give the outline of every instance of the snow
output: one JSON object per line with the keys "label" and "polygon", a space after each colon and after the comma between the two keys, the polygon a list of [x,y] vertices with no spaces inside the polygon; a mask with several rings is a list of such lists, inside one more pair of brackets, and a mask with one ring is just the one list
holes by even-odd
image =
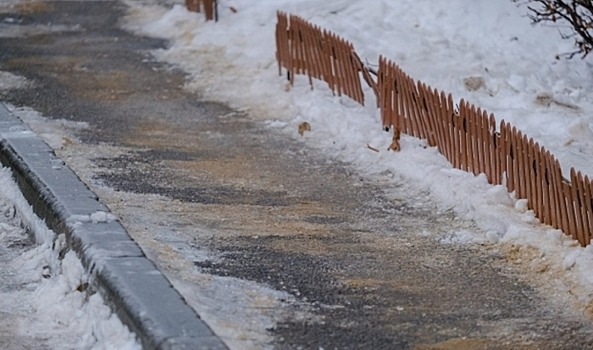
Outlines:
{"label": "snow", "polygon": [[[518,200],[502,186],[489,185],[484,175],[475,176],[453,168],[434,148],[429,148],[424,141],[403,135],[400,153],[387,152],[391,137],[382,131],[372,92],[366,87],[367,106],[363,107],[345,97],[334,97],[323,82],[316,82],[312,91],[305,76],[297,76],[293,88],[278,73],[274,36],[277,10],[298,15],[351,41],[360,57],[370,65],[375,65],[380,54],[391,59],[415,79],[452,94],[457,101],[462,98],[495,114],[498,122],[507,121],[551,151],[559,159],[566,177],[571,166],[593,176],[593,164],[589,159],[593,146],[593,114],[586,112],[593,109],[592,70],[588,60],[556,58],[573,50],[573,41],[560,39],[559,31],[568,32],[562,25],[533,27],[526,15],[528,9],[509,0],[455,0],[444,2],[425,0],[378,1],[338,0],[327,2],[305,0],[219,1],[219,22],[205,22],[202,14],[189,12],[178,2],[168,7],[146,0],[141,4],[129,0],[130,11],[125,25],[138,33],[170,39],[170,47],[152,52],[156,58],[181,68],[190,74],[185,88],[198,92],[207,98],[224,101],[266,124],[271,132],[285,133],[334,157],[357,166],[361,173],[371,178],[379,178],[388,172],[428,190],[443,210],[453,209],[459,217],[474,221],[481,230],[443,233],[440,241],[449,244],[456,243],[503,244],[537,250],[532,263],[546,271],[562,270],[558,277],[569,291],[586,305],[593,300],[588,291],[593,290],[593,281],[589,269],[593,260],[593,247],[581,248],[575,241],[550,227],[540,224],[523,200]],[[308,122],[312,129],[301,137],[297,134],[298,124]]]}
{"label": "snow", "polygon": [[[0,171],[0,258],[3,265],[0,282],[0,314],[4,321],[0,321],[0,344],[1,348],[94,349],[119,349],[126,350],[141,349],[140,345],[133,334],[121,322],[105,303],[101,296],[89,287],[90,277],[73,251],[67,251],[64,235],[57,235],[48,229],[43,221],[36,216],[16,185],[9,169],[3,167]],[[30,242],[29,232],[33,233],[35,242]],[[12,246],[23,247],[17,250]]]}
{"label": "snow", "polygon": [[[366,89],[367,104],[364,108],[346,97],[334,97],[323,82],[316,82],[312,91],[305,76],[297,76],[294,88],[289,86],[284,77],[279,77],[275,56],[274,30],[277,10],[298,15],[351,41],[362,59],[370,65],[375,65],[380,54],[389,58],[415,79],[452,94],[456,100],[463,98],[495,114],[499,122],[504,119],[543,145],[558,158],[566,175],[571,166],[593,176],[593,163],[588,160],[593,146],[593,118],[592,71],[589,61],[556,59],[556,55],[573,51],[572,40],[561,40],[558,31],[566,27],[531,27],[525,9],[508,0],[452,0],[445,2],[425,0],[376,1],[338,0],[324,2],[309,0],[219,0],[220,22],[204,22],[203,14],[189,13],[178,0],[171,6],[163,6],[166,0],[126,1],[131,9],[124,25],[142,34],[170,39],[169,48],[152,52],[157,58],[184,69],[190,75],[185,87],[207,98],[224,101],[264,123],[271,132],[285,133],[340,160],[354,164],[367,178],[384,180],[387,173],[429,191],[442,210],[454,210],[460,218],[474,221],[480,229],[433,233],[445,244],[506,244],[535,251],[531,263],[553,273],[563,285],[553,285],[560,292],[568,291],[585,306],[592,301],[593,277],[588,269],[593,263],[593,246],[583,248],[561,232],[539,223],[525,201],[517,199],[502,186],[489,185],[484,175],[477,176],[452,168],[445,158],[423,141],[403,135],[399,153],[387,152],[391,137],[382,131],[371,91]],[[38,244],[19,253],[2,277],[13,287],[0,289],[0,314],[19,324],[11,330],[28,340],[47,342],[49,348],[140,349],[133,336],[109,310],[97,293],[91,295],[77,291],[89,278],[76,256],[70,252],[58,260],[64,237],[58,237],[34,216],[5,169],[0,172],[0,198],[12,204],[0,205],[0,212],[10,217],[14,206],[23,225],[33,232]],[[21,222],[0,223],[0,248],[25,236]],[[27,81],[10,73],[0,72],[0,90],[27,87]],[[69,218],[74,222],[107,221],[114,219],[106,213],[98,212],[90,216]],[[38,31],[22,32],[10,23],[0,23],[4,36],[32,35]],[[300,137],[296,130],[303,121],[309,123],[312,129]],[[52,28],[52,30],[79,30],[75,27]],[[56,139],[51,143],[59,146],[64,140]],[[0,321],[0,333],[8,325]]]}

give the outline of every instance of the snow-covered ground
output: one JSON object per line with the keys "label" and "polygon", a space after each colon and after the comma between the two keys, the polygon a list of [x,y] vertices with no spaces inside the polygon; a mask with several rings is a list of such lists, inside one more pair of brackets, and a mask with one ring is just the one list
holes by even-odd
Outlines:
{"label": "snow-covered ground", "polygon": [[[153,52],[157,58],[180,67],[189,73],[187,88],[212,99],[225,101],[234,107],[248,111],[275,132],[284,133],[325,151],[329,155],[356,165],[369,178],[403,177],[429,191],[442,209],[453,209],[462,218],[473,220],[482,230],[478,232],[437,233],[444,243],[507,243],[535,250],[532,263],[544,273],[558,279],[558,284],[549,286],[568,295],[568,290],[583,306],[593,302],[593,278],[588,269],[593,263],[593,247],[583,248],[557,230],[540,224],[523,200],[518,201],[501,186],[490,186],[483,175],[476,177],[455,169],[434,149],[426,148],[422,141],[403,136],[401,153],[386,152],[391,137],[381,130],[371,91],[367,90],[367,107],[360,106],[347,98],[337,98],[319,81],[311,92],[306,77],[299,76],[291,89],[279,75],[274,54],[274,30],[277,9],[296,14],[353,42],[358,54],[372,66],[381,54],[393,60],[414,78],[485,108],[500,120],[507,120],[548,149],[560,160],[565,172],[572,166],[593,176],[593,164],[588,160],[593,148],[592,114],[593,104],[591,67],[587,60],[557,60],[555,55],[573,51],[572,40],[561,40],[557,27],[531,27],[525,9],[508,0],[454,0],[443,2],[424,0],[377,1],[348,0],[317,1],[309,0],[220,0],[220,22],[204,22],[203,14],[189,13],[180,0],[127,0],[131,11],[124,25],[140,33],[170,39],[170,48]],[[101,302],[97,293],[89,297],[75,290],[87,277],[75,257],[69,253],[60,263],[50,245],[52,234],[36,228],[42,234],[38,246],[26,246],[9,266],[5,285],[1,287],[0,315],[15,322],[0,322],[0,332],[7,330],[36,346],[42,341],[54,348],[140,348],[133,338]],[[21,241],[25,235],[17,222],[8,222],[0,243]],[[485,83],[479,90],[468,91],[463,82],[467,77],[480,77]],[[27,85],[21,78],[1,73],[0,84]],[[308,121],[313,129],[302,137],[297,134],[298,124]],[[0,216],[12,217],[11,205],[0,206]],[[50,266],[50,278],[42,278],[45,265]],[[6,170],[0,182],[0,189],[11,188],[5,185]],[[379,149],[379,153],[369,150],[367,144]]]}
{"label": "snow-covered ground", "polygon": [[0,168],[0,266],[0,348],[5,349],[142,349],[135,337],[110,310],[101,297],[89,284],[89,277],[75,253],[71,251],[67,252],[61,260],[59,256],[65,248],[64,235],[57,236],[34,214],[12,178],[12,174],[9,169]]}
{"label": "snow-covered ground", "polygon": [[[498,121],[507,120],[551,151],[560,161],[566,174],[571,166],[591,176],[593,167],[589,157],[593,150],[593,119],[592,70],[587,60],[556,59],[557,55],[573,51],[572,41],[560,39],[559,30],[567,31],[568,27],[533,27],[526,15],[527,9],[507,0],[456,0],[441,2],[426,0],[377,1],[347,0],[321,1],[305,0],[219,1],[220,22],[205,22],[202,14],[188,12],[180,1],[145,1],[126,1],[131,9],[125,25],[138,33],[170,39],[170,48],[153,52],[157,58],[179,67],[189,73],[187,88],[202,93],[204,97],[225,101],[267,124],[272,132],[283,132],[356,166],[368,177],[403,177],[430,191],[442,209],[453,209],[462,218],[473,220],[483,231],[443,234],[442,242],[469,243],[492,243],[503,242],[535,250],[532,263],[542,272],[555,276],[562,282],[554,286],[560,293],[570,291],[584,306],[593,301],[593,278],[589,270],[593,262],[593,247],[582,248],[561,232],[539,223],[523,200],[517,200],[502,186],[489,185],[484,176],[474,176],[453,168],[434,148],[427,148],[423,141],[403,136],[401,153],[386,152],[391,138],[381,130],[379,118],[370,90],[366,89],[367,107],[360,106],[347,98],[334,97],[321,81],[315,84],[315,90],[311,91],[306,77],[298,76],[292,89],[279,75],[275,57],[274,29],[277,9],[298,15],[351,41],[362,59],[372,66],[381,54],[399,64],[412,77],[441,90],[451,92],[456,100],[464,98],[496,115]],[[464,86],[464,78],[476,77],[485,83],[478,90],[470,91]],[[302,121],[310,123],[313,129],[300,138],[296,130]],[[381,150],[377,153],[368,149],[367,144]]]}

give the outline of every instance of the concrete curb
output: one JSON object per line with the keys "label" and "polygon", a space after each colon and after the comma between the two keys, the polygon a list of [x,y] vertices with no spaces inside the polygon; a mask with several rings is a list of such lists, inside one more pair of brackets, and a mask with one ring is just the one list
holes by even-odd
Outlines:
{"label": "concrete curb", "polygon": [[123,322],[138,335],[145,349],[228,349],[225,345],[198,316],[166,278],[146,256],[122,226],[96,196],[63,161],[58,158],[50,147],[35,134],[0,102],[0,162],[11,169],[17,183],[36,214],[56,233],[66,235],[69,248],[77,252],[87,270],[93,277],[94,284]]}

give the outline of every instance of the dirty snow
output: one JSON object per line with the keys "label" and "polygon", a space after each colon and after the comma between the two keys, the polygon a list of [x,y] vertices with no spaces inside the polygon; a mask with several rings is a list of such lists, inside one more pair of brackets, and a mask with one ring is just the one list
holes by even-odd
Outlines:
{"label": "dirty snow", "polygon": [[[277,9],[298,15],[351,41],[362,59],[372,66],[381,54],[397,63],[414,78],[441,90],[451,92],[456,100],[463,98],[495,114],[497,121],[507,120],[551,151],[559,159],[565,174],[573,167],[593,176],[593,165],[589,157],[593,149],[593,119],[592,70],[588,60],[555,58],[573,50],[572,40],[563,40],[557,32],[567,27],[533,27],[526,15],[528,9],[510,1],[456,0],[441,2],[426,0],[379,1],[343,0],[324,2],[305,0],[266,0],[255,3],[245,0],[219,1],[219,23],[205,22],[202,14],[190,13],[177,0],[166,7],[147,0],[141,4],[131,1],[127,27],[139,33],[170,39],[170,48],[153,52],[157,58],[183,68],[190,76],[186,87],[213,99],[222,100],[259,118],[275,132],[284,132],[333,156],[356,165],[363,174],[375,179],[391,172],[429,190],[442,209],[453,209],[461,218],[473,220],[481,231],[439,232],[444,243],[493,243],[502,242],[537,251],[530,265],[564,284],[554,286],[559,293],[569,291],[585,306],[592,301],[593,278],[589,272],[593,260],[593,247],[582,248],[559,231],[540,224],[523,200],[517,200],[502,186],[489,185],[483,175],[475,176],[453,168],[434,148],[428,148],[424,141],[404,136],[401,141],[402,151],[397,153],[386,152],[391,136],[381,131],[379,117],[371,90],[366,90],[367,106],[363,107],[344,97],[336,97],[319,81],[312,92],[305,76],[297,76],[295,87],[288,86],[285,78],[279,76],[275,56],[274,34]],[[302,137],[297,134],[298,125],[306,120],[313,128]],[[370,151],[367,144],[381,151]]]}
{"label": "dirty snow", "polygon": [[90,278],[75,253],[71,251],[66,253],[61,260],[59,256],[65,252],[65,239],[63,235],[57,236],[45,226],[44,222],[34,215],[30,206],[21,193],[13,179],[10,170],[1,167],[0,172],[0,262],[3,267],[0,275],[0,348],[7,349],[117,349],[127,350],[142,349],[135,337],[110,310],[101,297],[89,284]]}

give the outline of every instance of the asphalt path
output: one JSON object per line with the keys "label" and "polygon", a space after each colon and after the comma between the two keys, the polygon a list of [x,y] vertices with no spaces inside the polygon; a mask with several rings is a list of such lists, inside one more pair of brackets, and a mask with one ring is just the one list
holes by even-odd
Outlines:
{"label": "asphalt path", "polygon": [[118,27],[127,8],[120,2],[39,1],[1,10],[0,45],[0,70],[25,77],[32,83],[26,88],[0,91],[0,99],[19,107],[32,107],[44,117],[23,116],[119,217],[134,238],[219,336],[232,348],[335,349],[593,349],[593,328],[587,314],[574,311],[565,299],[545,292],[536,275],[518,262],[529,258],[530,251],[501,245],[462,245],[441,243],[439,233],[476,229],[470,224],[436,208],[429,195],[386,172],[384,180],[365,180],[353,168],[284,135],[275,134],[250,115],[215,101],[202,100],[199,93],[184,90],[185,74],[151,59],[150,50],[166,46],[166,41],[135,36]]}

